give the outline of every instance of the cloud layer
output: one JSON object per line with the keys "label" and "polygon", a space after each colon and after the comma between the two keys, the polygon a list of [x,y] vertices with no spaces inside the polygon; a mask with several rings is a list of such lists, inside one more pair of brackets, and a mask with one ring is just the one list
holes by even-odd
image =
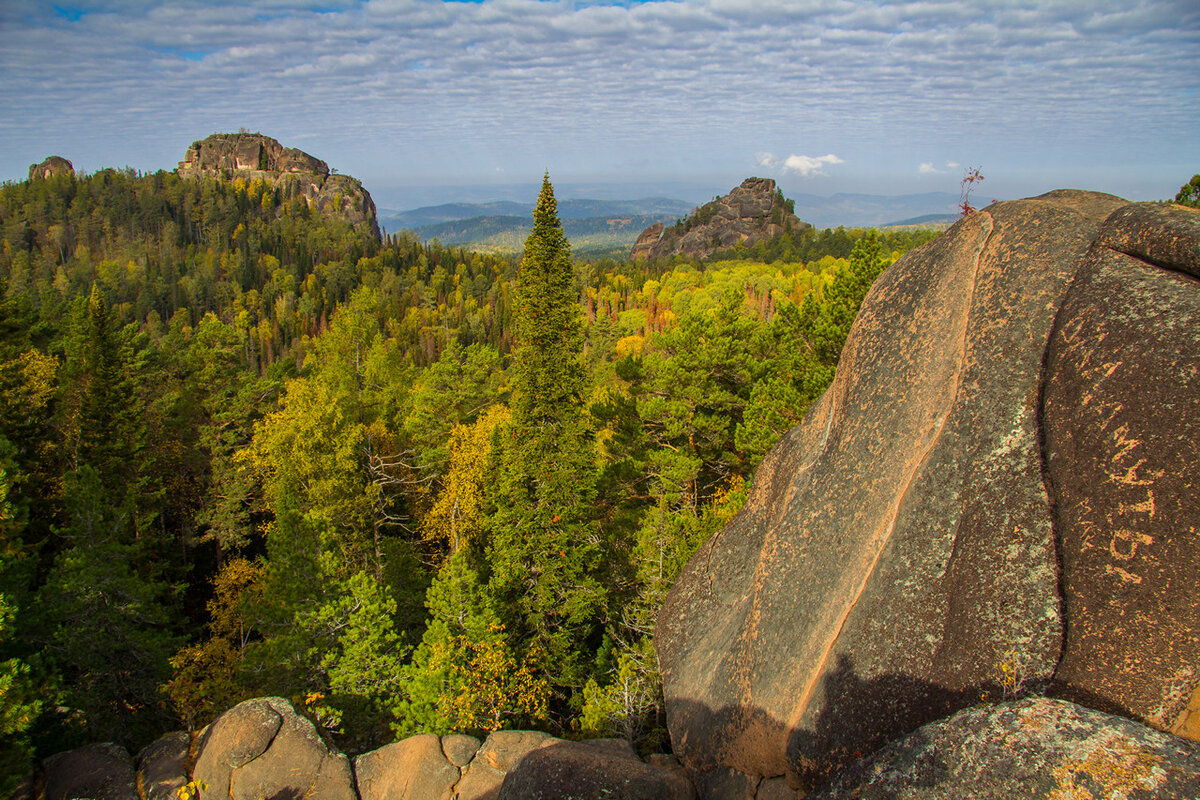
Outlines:
{"label": "cloud layer", "polygon": [[191,140],[217,130],[257,129],[314,153],[346,172],[387,180],[469,179],[482,175],[552,172],[582,177],[737,176],[765,166],[756,153],[828,153],[824,156],[790,155],[769,165],[780,174],[828,180],[923,174],[930,180],[948,159],[989,164],[996,171],[1132,169],[1153,145],[1159,170],[1178,170],[1200,152],[1200,7],[1192,0],[1163,0],[1095,6],[1068,0],[931,0],[864,2],[845,0],[690,0],[637,3],[500,0],[470,3],[429,0],[260,0],[240,2],[97,0],[77,7],[5,0],[0,18],[0,178],[21,177],[26,164],[56,150],[92,168],[119,162],[147,169],[171,166]]}

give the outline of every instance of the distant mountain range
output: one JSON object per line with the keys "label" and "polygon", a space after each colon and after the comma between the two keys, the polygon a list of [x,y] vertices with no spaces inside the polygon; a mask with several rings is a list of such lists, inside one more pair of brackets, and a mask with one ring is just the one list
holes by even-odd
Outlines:
{"label": "distant mountain range", "polygon": [[960,214],[934,214],[922,215],[902,220],[886,223],[878,227],[924,227],[935,228],[948,227],[961,218]]}
{"label": "distant mountain range", "polygon": [[[530,214],[517,216],[511,215],[480,216],[419,226],[411,229],[423,240],[436,239],[447,245],[469,245],[474,249],[491,252],[520,252],[531,229]],[[657,222],[672,223],[682,214],[617,214],[563,219],[564,231],[577,255],[625,255],[641,231]]]}
{"label": "distant mountain range", "polygon": [[[528,228],[533,204],[502,200],[483,203],[451,203],[422,207],[406,211],[382,210],[380,214],[380,224],[392,231],[403,229],[415,230],[428,226],[477,218],[522,217]],[[559,217],[564,220],[600,217],[659,216],[682,217],[692,210],[693,204],[684,201],[661,197],[651,197],[634,200],[616,200],[576,199],[560,200],[558,204]]]}
{"label": "distant mountain range", "polygon": [[[406,210],[380,209],[379,224],[388,231],[411,230],[424,240],[439,239],[443,244],[468,245],[486,251],[519,252],[530,229],[532,204],[507,200],[477,203],[455,202]],[[689,213],[697,204],[664,197],[648,197],[632,200],[567,199],[559,202],[558,209],[566,233],[578,254],[613,254],[632,246],[640,232],[656,222],[671,223]],[[955,221],[958,195],[936,192],[895,196],[843,193],[827,196],[803,194],[787,195],[795,202],[795,215],[817,227],[872,227],[920,225],[940,226]]]}

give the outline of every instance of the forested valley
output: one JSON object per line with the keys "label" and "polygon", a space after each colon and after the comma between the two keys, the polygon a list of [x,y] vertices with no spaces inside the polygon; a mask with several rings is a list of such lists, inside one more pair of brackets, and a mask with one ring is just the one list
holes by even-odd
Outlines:
{"label": "forested valley", "polygon": [[83,176],[62,175],[0,186],[0,774],[20,775],[31,759],[94,740],[141,746],[166,729],[197,729],[243,698],[287,696],[342,748],[354,753],[414,732],[477,732],[528,725],[568,736],[626,736],[645,752],[665,744],[652,632],[656,609],[689,555],[740,508],[757,463],[828,384],[859,303],[879,271],[933,233],[809,229],[704,261],[572,262],[546,182],[523,260],[483,255],[373,231],[315,211],[264,182],[105,170]]}

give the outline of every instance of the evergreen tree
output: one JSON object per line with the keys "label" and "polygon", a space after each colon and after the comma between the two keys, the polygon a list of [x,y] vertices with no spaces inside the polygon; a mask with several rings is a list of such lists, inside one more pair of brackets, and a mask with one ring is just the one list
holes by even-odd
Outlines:
{"label": "evergreen tree", "polygon": [[554,687],[558,707],[584,686],[595,647],[606,594],[596,577],[602,558],[601,542],[593,521],[596,477],[594,448],[585,419],[581,316],[569,248],[559,220],[553,190],[547,175],[533,214],[534,221],[519,270],[515,325],[518,346],[513,367],[513,419],[504,437],[492,514],[488,521],[490,582],[519,655]]}
{"label": "evergreen tree", "polygon": [[1175,204],[1176,203],[1194,208],[1200,208],[1200,174],[1197,174],[1181,187],[1174,199]]}

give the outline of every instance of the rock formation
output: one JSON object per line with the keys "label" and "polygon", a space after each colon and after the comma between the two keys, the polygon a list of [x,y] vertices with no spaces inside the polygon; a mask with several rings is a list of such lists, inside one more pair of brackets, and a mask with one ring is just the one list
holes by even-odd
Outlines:
{"label": "rock formation", "polygon": [[632,751],[624,752],[612,748],[581,742],[560,741],[530,753],[507,776],[496,800],[590,800],[604,798],[615,800],[693,800],[695,793],[691,783],[678,773],[653,766],[642,761]]}
{"label": "rock formation", "polygon": [[72,162],[58,155],[52,155],[41,162],[30,166],[29,171],[29,180],[46,179],[61,175],[75,176]]}
{"label": "rock formation", "polygon": [[45,800],[72,800],[76,798],[91,798],[95,800],[138,800],[134,767],[132,760],[124,748],[111,743],[94,743],[74,750],[56,754],[45,759],[43,763]]}
{"label": "rock formation", "polygon": [[631,259],[654,259],[680,254],[695,258],[703,258],[718,250],[741,244],[748,246],[781,234],[812,227],[798,219],[772,179],[748,178],[728,194],[697,208],[683,220],[669,227],[658,223],[644,230],[639,236],[630,254]]}
{"label": "rock formation", "polygon": [[810,800],[893,800],[902,786],[905,800],[1012,800],[1064,800],[1068,798],[1124,798],[1128,800],[1186,800],[1200,796],[1200,745],[1152,730],[1129,720],[1058,700],[1035,698],[1017,702],[978,706],[928,725],[845,771]]}
{"label": "rock formation", "polygon": [[190,736],[185,732],[179,731],[166,734],[141,750],[138,756],[139,783],[145,800],[178,800],[178,791],[189,782],[189,754]]}
{"label": "rock formation", "polygon": [[1065,299],[1047,357],[1043,410],[1048,483],[1060,545],[1067,631],[1062,659],[1055,674],[1056,691],[1078,703],[1144,720],[1156,727],[1200,739],[1200,515],[1196,499],[1200,473],[1200,212],[1180,206],[1136,203],[1110,216]]}
{"label": "rock formation", "polygon": [[877,279],[848,338],[833,385],[763,461],[744,511],[695,555],[671,592],[660,616],[657,638],[673,746],[708,798],[738,796],[718,786],[784,776],[793,789],[812,789],[834,771],[925,724],[981,701],[1050,685],[1081,703],[1104,706],[1165,729],[1192,731],[1200,673],[1200,599],[1194,579],[1200,559],[1197,456],[1200,394],[1199,288],[1194,278],[1200,214],[1179,207],[1129,203],[1105,194],[1059,191],[974,212],[936,241],[905,256]]}
{"label": "rock formation", "polygon": [[177,173],[183,177],[196,178],[204,176],[257,178],[267,181],[279,188],[285,198],[303,196],[310,207],[322,213],[342,216],[355,225],[366,225],[378,238],[379,232],[375,206],[370,195],[358,180],[346,175],[332,174],[326,163],[298,149],[285,147],[273,138],[257,133],[218,133],[193,143],[178,166]]}
{"label": "rock formation", "polygon": [[289,702],[280,697],[250,699],[227,711],[207,728],[200,738],[193,777],[208,787],[201,795],[204,800],[259,800],[272,797],[319,798],[323,800],[357,800],[349,761],[346,756],[329,748],[308,719],[297,714]]}

